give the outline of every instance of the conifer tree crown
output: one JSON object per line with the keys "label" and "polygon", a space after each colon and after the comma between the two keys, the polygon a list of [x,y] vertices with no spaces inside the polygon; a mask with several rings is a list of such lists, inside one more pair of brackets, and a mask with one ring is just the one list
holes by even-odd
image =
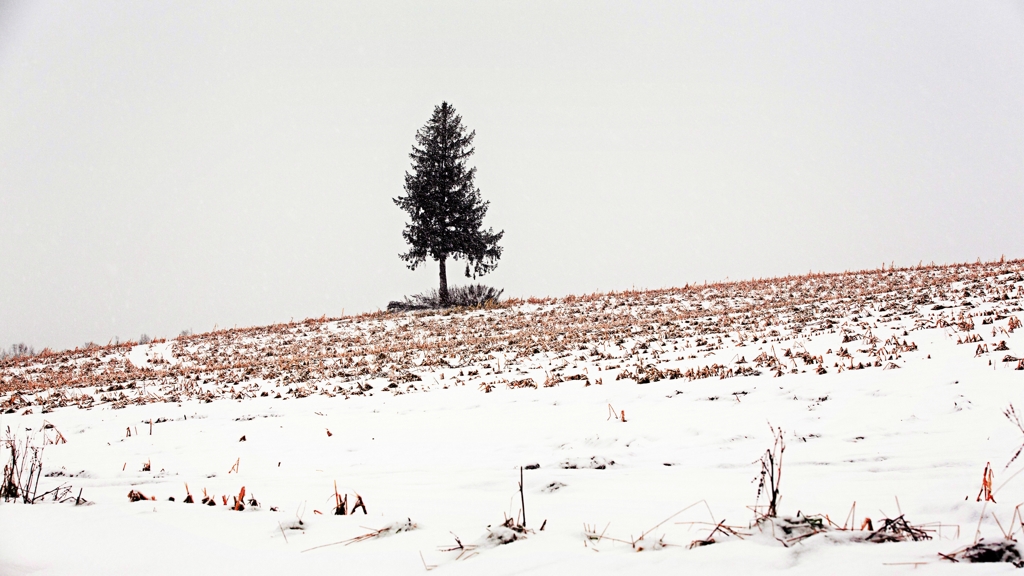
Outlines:
{"label": "conifer tree crown", "polygon": [[441,267],[441,298],[447,298],[445,263],[447,258],[466,260],[466,275],[475,278],[494,270],[503,250],[497,243],[503,237],[503,231],[484,230],[481,225],[490,203],[482,200],[474,181],[476,168],[467,166],[467,160],[475,151],[473,144],[476,131],[468,132],[452,105],[443,102],[435,107],[429,122],[416,132],[416,141],[410,154],[413,169],[405,174],[405,196],[394,198],[395,204],[409,214],[411,220],[405,226],[403,237],[410,246],[409,252],[399,255],[410,269],[415,269],[429,257],[439,262]]}

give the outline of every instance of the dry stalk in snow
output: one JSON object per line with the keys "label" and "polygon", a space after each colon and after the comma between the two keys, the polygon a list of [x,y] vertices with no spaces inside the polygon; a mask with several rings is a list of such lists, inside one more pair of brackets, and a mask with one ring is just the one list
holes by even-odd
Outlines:
{"label": "dry stalk in snow", "polygon": [[409,519],[403,522],[396,522],[379,529],[373,529],[365,528],[370,532],[344,540],[321,545],[303,550],[301,552],[306,552],[317,549],[342,544],[347,545],[371,539],[379,538],[387,536],[417,529],[418,525]]}
{"label": "dry stalk in snow", "polygon": [[777,517],[778,505],[781,499],[780,487],[782,470],[782,462],[785,445],[782,428],[777,429],[769,424],[774,439],[773,446],[764,453],[759,460],[761,468],[758,479],[758,486],[754,509],[759,510],[758,503],[763,493],[768,499],[767,508],[761,517],[772,518]]}
{"label": "dry stalk in snow", "polygon": [[991,502],[995,503],[992,486],[993,480],[993,471],[989,462],[987,461],[983,472],[982,483],[976,501],[982,501],[983,497],[986,502]]}
{"label": "dry stalk in snow", "polygon": [[694,526],[712,526],[709,534],[703,539],[696,540],[690,544],[690,548],[715,543],[714,536],[719,534],[741,538],[747,534],[742,533],[740,528],[726,525],[724,521],[717,521],[706,500],[699,500],[669,516],[643,532],[637,537],[630,536],[628,540],[607,535],[607,531],[610,523],[598,534],[595,526],[584,525],[584,541],[587,546],[596,545],[605,540],[618,543],[627,544],[635,551],[657,550],[674,545],[665,541],[665,535],[660,536],[656,541],[648,538],[656,530],[683,513],[701,504],[707,509],[711,522],[676,522],[675,524]]}

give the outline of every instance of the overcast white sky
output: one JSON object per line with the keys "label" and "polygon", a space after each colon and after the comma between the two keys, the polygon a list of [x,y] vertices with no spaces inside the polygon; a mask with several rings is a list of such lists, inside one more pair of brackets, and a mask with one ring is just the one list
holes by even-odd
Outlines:
{"label": "overcast white sky", "polygon": [[[414,134],[444,98],[454,104],[476,136],[478,185],[492,206],[484,224],[505,231],[505,256],[486,281],[514,296],[553,295],[820,271],[1008,257],[1024,257],[1024,3],[1020,2],[365,2],[118,2],[112,1],[0,2],[0,347],[21,341],[39,348],[153,336],[374,310],[401,296],[437,286],[436,262],[410,273],[399,259],[405,214],[390,200],[400,194]],[[457,266],[449,266],[451,283],[465,283]]]}

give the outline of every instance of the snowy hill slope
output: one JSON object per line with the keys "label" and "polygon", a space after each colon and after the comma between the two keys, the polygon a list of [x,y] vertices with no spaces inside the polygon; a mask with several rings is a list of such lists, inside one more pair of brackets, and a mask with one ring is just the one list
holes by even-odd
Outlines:
{"label": "snowy hill slope", "polygon": [[[1024,441],[1024,432],[1003,414],[1013,403],[1024,408],[1024,351],[1024,260],[809,276],[553,299],[512,300],[492,309],[367,315],[207,333],[167,341],[48,353],[0,362],[0,422],[10,446],[41,449],[38,504],[0,503],[0,573],[32,574],[333,571],[409,574],[431,568],[454,574],[587,572],[866,573],[949,571],[955,565],[941,558],[983,538],[991,542],[1022,526],[1014,507],[1024,500],[1023,458],[1009,463]],[[772,427],[784,431],[778,518],[753,522],[766,512],[766,494],[758,495],[759,460],[774,443]],[[913,541],[914,532],[879,532],[885,520],[901,516],[930,539]],[[986,463],[992,463],[994,501],[977,501]],[[359,499],[366,505],[350,515],[335,515],[335,482],[350,511]],[[244,485],[243,510],[233,509]],[[148,498],[130,503],[130,490]],[[80,490],[88,505],[73,505]]]}

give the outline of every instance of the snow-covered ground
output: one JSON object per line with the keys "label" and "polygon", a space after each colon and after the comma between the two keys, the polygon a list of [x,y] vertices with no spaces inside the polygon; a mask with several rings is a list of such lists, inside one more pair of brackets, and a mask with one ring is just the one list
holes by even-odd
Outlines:
{"label": "snow-covered ground", "polygon": [[[1024,371],[1012,356],[1024,356],[1022,261],[890,270],[506,303],[490,310],[369,315],[203,334],[168,341],[54,353],[0,362],[0,426],[10,443],[40,446],[44,471],[36,495],[58,488],[62,501],[0,503],[0,574],[90,574],[279,573],[314,570],[359,574],[402,574],[436,570],[452,574],[791,573],[795,574],[990,573],[1015,571],[1010,563],[971,565],[941,559],[982,537],[991,542],[1024,526],[1013,510],[1024,498],[1024,456],[1009,463],[1024,442],[1024,433],[1004,413],[1013,404],[1024,409]],[[773,427],[783,431],[780,519],[753,523],[768,501],[758,490],[760,459],[773,445]],[[862,523],[870,517],[874,529],[901,515],[931,540],[877,543]],[[800,514],[838,527],[805,537],[785,533],[788,518]],[[978,502],[986,463],[992,463],[994,502]],[[361,498],[366,508],[335,516],[335,484],[351,508]],[[712,544],[690,548],[721,522]],[[245,510],[231,509],[243,485]],[[131,490],[153,499],[129,502]]]}

